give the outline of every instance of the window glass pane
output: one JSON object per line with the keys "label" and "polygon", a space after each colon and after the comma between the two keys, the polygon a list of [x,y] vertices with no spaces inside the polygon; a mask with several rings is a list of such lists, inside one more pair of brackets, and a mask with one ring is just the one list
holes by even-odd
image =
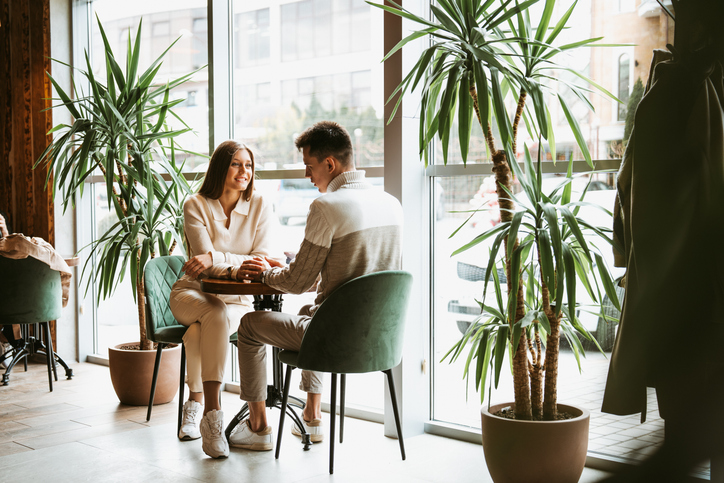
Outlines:
{"label": "window glass pane", "polygon": [[[139,73],[143,73],[172,42],[181,37],[168,53],[156,77],[159,84],[182,76],[207,63],[207,6],[205,0],[189,0],[182,3],[168,1],[146,2],[138,0],[117,3],[109,0],[97,0],[92,3],[94,13],[100,18],[118,63],[125,72],[126,55],[129,33],[134,41],[140,18],[143,18],[139,67]],[[138,340],[138,322],[130,285],[127,274],[113,295],[98,305],[96,353],[107,356],[107,347]],[[169,98],[185,100],[173,109],[194,131],[177,137],[179,145],[192,152],[208,154],[208,73],[205,69],[198,73],[188,82],[172,90]],[[100,236],[117,221],[114,212],[109,212],[104,184],[93,185],[95,217],[94,237]],[[91,61],[97,79],[106,79],[103,42],[94,15],[92,24]],[[203,157],[178,153],[176,161],[185,162],[185,169],[193,171],[208,161]],[[181,123],[170,117],[166,120],[175,128],[184,128]]]}
{"label": "window glass pane", "polygon": [[[556,146],[572,153],[575,159],[584,159],[576,140],[556,97],[560,93],[576,118],[593,159],[621,158],[622,149],[611,149],[623,143],[626,101],[637,80],[641,79],[644,85],[648,78],[653,49],[666,49],[666,43],[673,43],[673,24],[655,1],[649,2],[651,8],[633,8],[634,1],[580,0],[566,28],[553,43],[558,46],[586,39],[604,37],[599,43],[610,44],[627,44],[631,47],[586,47],[569,51],[555,57],[557,63],[591,79],[624,102],[620,104],[607,96],[596,92],[584,94],[596,110],[591,111],[585,101],[576,96],[566,84],[582,85],[588,87],[576,74],[565,70],[552,70],[548,73],[560,82],[546,81],[550,89],[543,89],[546,105],[554,107],[550,112],[555,129]],[[468,163],[489,163],[481,128],[474,116],[474,122]],[[523,159],[523,142],[530,142],[537,137],[529,135],[525,122],[520,121],[517,157]],[[448,163],[462,164],[462,158],[457,145],[451,142]],[[556,3],[554,22],[573,4],[571,0]],[[531,8],[531,24],[536,25],[545,2],[540,2]],[[508,95],[506,100],[512,118],[513,107],[517,101],[517,93]],[[628,70],[619,70],[619,62],[624,54],[628,60]],[[442,150],[438,145],[436,159],[442,164]],[[500,148],[497,126],[493,126],[497,147]],[[453,128],[457,140],[457,115]],[[527,105],[531,104],[529,95]]]}
{"label": "window glass pane", "polygon": [[[234,69],[233,100],[235,108],[234,136],[256,147],[264,164],[259,168],[272,169],[302,168],[300,157],[296,155],[292,139],[316,121],[328,119],[335,120],[347,128],[354,138],[359,166],[382,166],[383,100],[381,94],[373,98],[372,92],[382,92],[382,44],[378,40],[382,35],[382,15],[371,15],[372,8],[364,2],[344,0],[303,0],[281,4],[269,1],[254,3],[252,11],[249,2],[234,1],[235,32],[234,47],[243,50],[250,31],[260,25],[259,12],[267,12],[270,54],[266,63],[238,62]],[[349,25],[353,25],[359,40],[353,50],[349,46],[353,33]],[[342,24],[346,25],[339,37],[334,29]],[[253,12],[256,23],[245,21]],[[345,42],[347,46],[339,52],[337,46]]]}
{"label": "window glass pane", "polygon": [[619,80],[618,85],[618,92],[617,97],[624,102],[618,105],[618,121],[624,121],[626,116],[626,103],[629,99],[630,83],[630,74],[629,76],[630,61],[627,54],[623,54],[619,57],[618,68],[618,76]]}

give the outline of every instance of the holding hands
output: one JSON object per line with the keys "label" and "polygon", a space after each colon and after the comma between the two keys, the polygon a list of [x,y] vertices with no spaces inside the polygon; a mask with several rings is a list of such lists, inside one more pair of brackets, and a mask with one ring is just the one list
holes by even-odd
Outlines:
{"label": "holding hands", "polygon": [[198,278],[205,270],[213,265],[213,261],[212,256],[208,253],[195,256],[190,259],[183,265],[182,269],[185,273],[194,278]]}
{"label": "holding hands", "polygon": [[245,261],[241,264],[237,273],[237,278],[240,280],[261,281],[261,274],[265,271],[273,267],[280,267],[284,266],[282,263],[274,259],[267,257],[262,258],[261,257],[257,257]]}

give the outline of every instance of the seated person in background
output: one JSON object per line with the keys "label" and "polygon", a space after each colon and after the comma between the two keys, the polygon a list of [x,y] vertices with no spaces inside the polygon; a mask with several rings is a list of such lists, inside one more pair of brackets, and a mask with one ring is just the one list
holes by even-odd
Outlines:
{"label": "seated person in background", "polygon": [[[16,324],[12,325],[3,325],[0,334],[0,360],[2,357],[9,348],[6,344],[13,346],[22,346],[20,325]],[[7,237],[13,232],[10,224],[8,215],[4,211],[0,210],[0,238]],[[8,361],[3,361],[0,365],[5,366]]]}
{"label": "seated person in background", "polygon": [[[400,269],[403,210],[397,199],[383,191],[375,190],[365,179],[364,172],[355,170],[351,141],[348,132],[336,122],[323,121],[309,128],[296,139],[295,146],[302,151],[306,175],[323,195],[311,204],[307,219],[304,238],[294,261],[286,268],[271,260],[248,260],[239,268],[240,278],[258,280],[285,292],[299,294],[308,291],[320,277],[314,305],[303,307],[298,316],[276,312],[249,312],[242,318],[238,333],[238,346],[240,370],[240,398],[248,402],[250,417],[239,424],[229,438],[231,446],[254,450],[272,450],[272,427],[267,425],[265,402],[267,395],[266,344],[289,350],[299,350],[305,330],[317,308],[338,286],[354,278],[378,271]],[[303,412],[305,428],[314,443],[322,440],[321,413],[322,382],[320,373],[303,371],[300,389],[307,392],[307,403]],[[292,433],[299,435],[298,429],[292,424]]]}
{"label": "seated person in background", "polygon": [[[228,444],[223,433],[223,415],[220,405],[220,393],[229,342],[229,336],[238,326],[241,315],[253,309],[249,297],[234,295],[216,295],[202,292],[198,278],[205,277],[237,279],[238,267],[244,260],[269,255],[274,219],[271,206],[254,188],[254,155],[248,147],[235,141],[226,141],[218,146],[212,155],[204,181],[198,193],[189,197],[184,204],[184,226],[190,257],[183,267],[185,274],[173,286],[170,298],[170,308],[177,321],[188,328],[183,338],[187,356],[187,381],[189,388],[189,400],[184,404],[182,425],[178,437],[182,440],[202,439],[202,450],[214,459],[228,456]],[[204,402],[200,429],[195,419]]]}

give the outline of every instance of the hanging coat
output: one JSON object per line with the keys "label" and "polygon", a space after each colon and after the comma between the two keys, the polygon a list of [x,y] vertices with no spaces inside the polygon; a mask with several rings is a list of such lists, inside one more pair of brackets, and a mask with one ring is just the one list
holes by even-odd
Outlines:
{"label": "hanging coat", "polygon": [[656,51],[647,88],[636,112],[633,131],[619,172],[617,205],[614,215],[614,233],[624,249],[614,257],[626,266],[626,292],[616,341],[613,349],[601,411],[621,415],[642,412],[645,419],[647,387],[657,387],[669,381],[685,381],[710,370],[712,361],[721,353],[719,347],[724,315],[724,236],[724,89],[720,62],[705,53],[682,55]]}

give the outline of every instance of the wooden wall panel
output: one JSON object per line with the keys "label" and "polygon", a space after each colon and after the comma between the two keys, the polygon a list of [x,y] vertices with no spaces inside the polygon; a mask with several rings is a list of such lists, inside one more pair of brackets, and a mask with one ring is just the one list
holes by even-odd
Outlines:
{"label": "wooden wall panel", "polygon": [[[52,126],[52,111],[43,111],[51,105],[51,85],[45,72],[51,72],[50,55],[50,0],[0,0],[0,207],[10,216],[13,230],[28,236],[40,237],[54,245],[54,209],[49,190],[45,189],[46,169],[33,170],[34,163],[52,139],[46,134]],[[51,325],[55,340],[55,324]]]}

